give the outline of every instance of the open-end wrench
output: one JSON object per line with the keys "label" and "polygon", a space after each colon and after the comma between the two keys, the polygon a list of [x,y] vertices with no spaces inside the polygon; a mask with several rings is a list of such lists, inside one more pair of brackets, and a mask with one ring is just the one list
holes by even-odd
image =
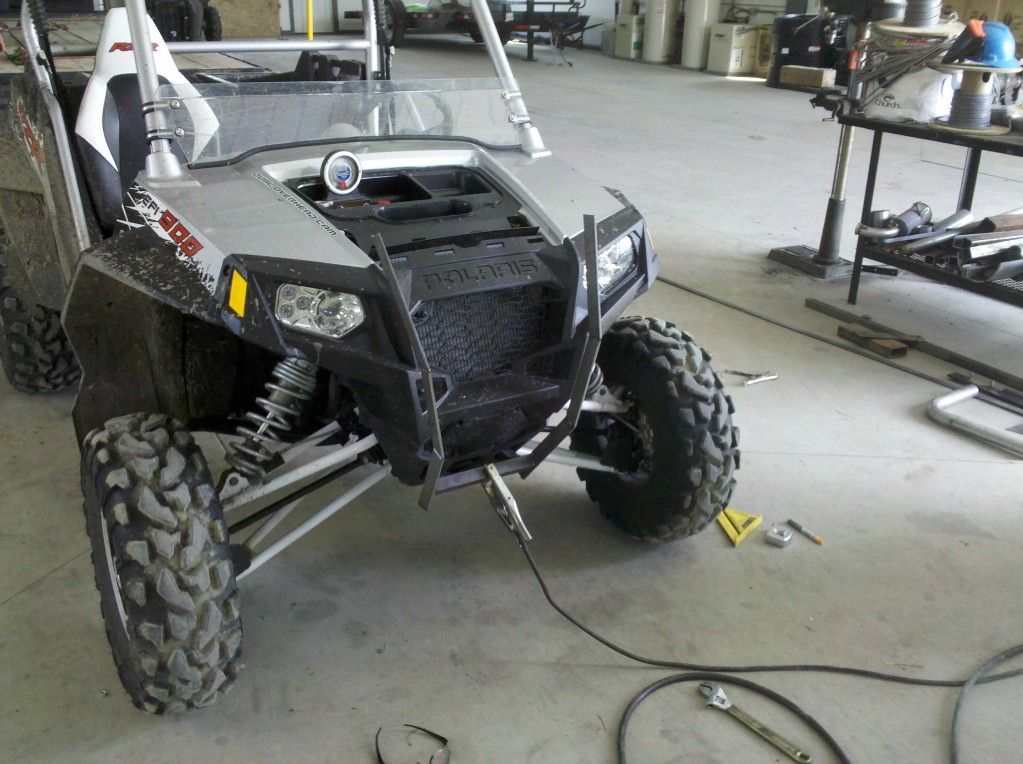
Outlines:
{"label": "open-end wrench", "polygon": [[812,760],[811,755],[778,734],[765,725],[737,707],[729,700],[720,684],[709,682],[702,682],[699,686],[699,691],[707,700],[707,706],[724,711],[760,736],[795,761],[804,764],[809,764]]}

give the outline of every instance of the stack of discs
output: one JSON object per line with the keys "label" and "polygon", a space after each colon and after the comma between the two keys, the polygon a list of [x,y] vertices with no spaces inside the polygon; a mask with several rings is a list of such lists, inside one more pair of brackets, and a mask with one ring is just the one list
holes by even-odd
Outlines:
{"label": "stack of discs", "polygon": [[956,62],[941,65],[941,70],[962,72],[962,84],[953,96],[951,112],[948,118],[932,123],[935,128],[976,135],[1003,135],[1012,130],[1010,126],[991,125],[991,114],[994,97],[993,88],[996,75],[1017,73],[1021,71],[1020,63],[1016,56],[1016,41],[1009,27],[1001,22],[984,22],[978,29],[971,28],[971,33],[981,44],[978,51],[976,44]]}
{"label": "stack of discs", "polygon": [[872,25],[875,32],[893,38],[891,43],[912,47],[931,44],[958,34],[963,30],[964,26],[956,20],[956,16],[942,17],[943,0],[907,0],[904,17],[900,18],[892,18],[876,22]]}
{"label": "stack of discs", "polygon": [[1009,125],[994,125],[990,122],[994,97],[993,90],[995,75],[1001,73],[1015,73],[1021,71],[1020,66],[998,67],[969,62],[953,64],[944,64],[939,67],[942,71],[962,72],[962,83],[953,95],[951,111],[947,118],[940,118],[930,123],[936,129],[974,135],[1003,135],[1009,133],[1011,129]]}

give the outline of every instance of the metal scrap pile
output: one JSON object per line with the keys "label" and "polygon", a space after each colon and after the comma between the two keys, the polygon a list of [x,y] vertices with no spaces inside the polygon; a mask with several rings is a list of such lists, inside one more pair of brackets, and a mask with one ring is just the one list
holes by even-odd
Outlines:
{"label": "metal scrap pile", "polygon": [[976,282],[993,282],[1008,279],[1023,280],[1023,208],[977,220],[969,210],[961,210],[940,221],[932,221],[932,209],[922,202],[918,202],[896,217],[886,210],[872,211],[868,224],[859,225],[856,231],[858,235],[896,255],[915,257]]}

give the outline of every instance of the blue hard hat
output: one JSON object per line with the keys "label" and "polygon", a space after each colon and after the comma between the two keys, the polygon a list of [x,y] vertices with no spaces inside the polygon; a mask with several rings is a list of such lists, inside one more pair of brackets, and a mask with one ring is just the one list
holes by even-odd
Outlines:
{"label": "blue hard hat", "polygon": [[1019,67],[1019,62],[1016,56],[1016,43],[1013,33],[1006,24],[1000,22],[984,21],[983,26],[985,37],[983,47],[979,53],[968,58],[969,62],[996,68],[1014,68]]}

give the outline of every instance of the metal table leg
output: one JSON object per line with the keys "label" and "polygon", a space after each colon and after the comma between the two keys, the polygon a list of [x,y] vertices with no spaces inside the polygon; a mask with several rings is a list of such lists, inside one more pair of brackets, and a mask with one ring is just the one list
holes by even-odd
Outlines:
{"label": "metal table leg", "polygon": [[528,0],[526,8],[527,36],[527,54],[526,61],[533,62],[537,61],[534,55],[534,13],[535,7],[534,0]]}
{"label": "metal table leg", "polygon": [[813,261],[822,266],[837,265],[841,262],[840,253],[841,230],[844,217],[846,181],[855,128],[848,125],[842,125],[831,194],[828,201],[827,211],[817,255]]}
{"label": "metal table leg", "polygon": [[[873,138],[861,216],[861,222],[867,223],[872,208],[883,135],[881,131],[875,130]],[[863,253],[862,242],[858,242],[854,260],[849,292],[847,300],[850,304],[855,304],[857,300],[860,276],[862,271]]]}
{"label": "metal table leg", "polygon": [[832,185],[819,246],[816,250],[809,246],[798,245],[773,248],[768,255],[769,259],[798,269],[818,278],[831,279],[843,277],[851,273],[850,263],[839,256],[845,206],[845,190],[855,128],[849,125],[842,125]]}
{"label": "metal table leg", "polygon": [[979,171],[982,149],[970,148],[967,152],[963,174],[959,198],[959,205],[958,209],[972,209],[973,201],[977,178]]}

